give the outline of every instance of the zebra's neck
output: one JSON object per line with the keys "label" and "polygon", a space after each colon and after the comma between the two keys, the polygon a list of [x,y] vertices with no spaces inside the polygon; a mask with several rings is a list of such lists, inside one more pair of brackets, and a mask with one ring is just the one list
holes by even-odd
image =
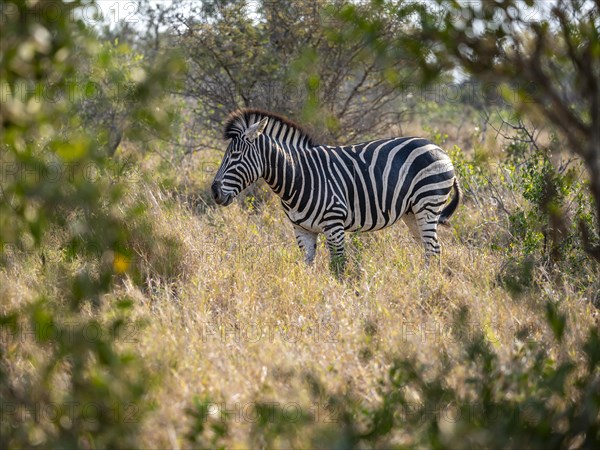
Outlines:
{"label": "zebra's neck", "polygon": [[300,155],[305,149],[299,146],[293,146],[288,143],[279,142],[265,135],[263,143],[263,152],[264,164],[263,177],[266,182],[276,194],[280,197],[283,202],[288,202],[294,198],[300,191],[302,181],[301,177],[303,160]]}

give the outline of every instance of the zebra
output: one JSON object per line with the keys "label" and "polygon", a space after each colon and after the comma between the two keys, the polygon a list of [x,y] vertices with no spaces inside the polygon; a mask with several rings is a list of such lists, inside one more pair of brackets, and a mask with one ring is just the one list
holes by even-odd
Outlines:
{"label": "zebra", "polygon": [[[228,206],[240,192],[261,177],[280,198],[285,213],[293,225],[296,239],[307,264],[312,265],[315,258],[318,233],[324,233],[329,251],[332,269],[339,274],[345,268],[344,250],[345,232],[381,230],[402,218],[415,238],[424,244],[426,262],[431,255],[438,255],[442,252],[437,236],[437,225],[448,225],[448,220],[458,207],[462,194],[451,160],[441,148],[427,140],[416,137],[401,137],[377,140],[346,146],[317,145],[309,133],[297,124],[278,114],[256,109],[241,109],[229,115],[224,128],[224,139],[230,141],[211,187],[212,196],[218,205]],[[452,189],[454,193],[452,200],[446,205]]]}

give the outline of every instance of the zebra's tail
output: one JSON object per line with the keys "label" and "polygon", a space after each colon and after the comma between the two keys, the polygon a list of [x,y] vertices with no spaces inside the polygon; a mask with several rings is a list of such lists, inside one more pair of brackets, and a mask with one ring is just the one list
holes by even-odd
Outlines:
{"label": "zebra's tail", "polygon": [[443,209],[439,218],[438,223],[441,225],[449,226],[449,219],[456,210],[460,202],[462,194],[459,183],[457,178],[455,178],[453,186],[454,196],[450,203]]}

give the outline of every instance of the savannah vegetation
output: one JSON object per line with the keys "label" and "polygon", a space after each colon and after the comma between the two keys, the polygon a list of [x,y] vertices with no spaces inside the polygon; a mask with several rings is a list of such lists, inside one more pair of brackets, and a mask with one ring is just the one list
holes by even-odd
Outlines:
{"label": "savannah vegetation", "polygon": [[[0,5],[0,448],[522,448],[593,449],[600,443],[600,39],[600,5],[595,1],[465,3],[446,0],[428,2],[260,1],[139,1],[100,7],[92,1],[7,0]],[[306,267],[277,198],[259,181],[227,208],[216,207],[208,189],[226,145],[221,136],[224,117],[238,107],[258,107],[284,114],[306,126],[319,142],[343,144],[378,137],[418,134],[443,147],[453,159],[465,199],[440,237],[443,248],[440,264],[424,265],[422,250],[402,223],[377,233],[355,233],[347,240],[349,262],[342,277],[331,274],[324,242],[319,241],[315,267]]]}

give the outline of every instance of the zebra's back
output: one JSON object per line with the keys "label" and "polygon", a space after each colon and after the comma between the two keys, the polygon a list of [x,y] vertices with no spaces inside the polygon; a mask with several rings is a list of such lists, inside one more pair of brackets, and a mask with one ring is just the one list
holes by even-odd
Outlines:
{"label": "zebra's back", "polygon": [[439,147],[424,139],[409,137],[379,140],[343,147],[317,147],[316,153],[324,168],[327,181],[321,204],[325,208],[332,195],[339,199],[346,210],[344,221],[344,229],[350,231],[360,230],[365,231],[380,229],[392,224],[409,211],[415,212],[428,204],[444,204],[451,190],[454,178],[453,166],[448,156]]}

